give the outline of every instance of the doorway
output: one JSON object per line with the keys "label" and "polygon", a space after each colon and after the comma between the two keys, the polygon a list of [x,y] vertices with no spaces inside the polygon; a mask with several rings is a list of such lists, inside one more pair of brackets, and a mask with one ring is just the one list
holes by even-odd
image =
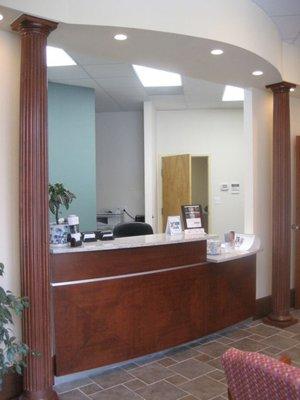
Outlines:
{"label": "doorway", "polygon": [[181,206],[185,204],[201,204],[203,214],[202,223],[203,227],[207,233],[209,229],[208,215],[209,211],[209,156],[193,156],[189,154],[183,155],[175,155],[162,157],[162,230],[165,229],[168,216],[175,215],[181,215]]}

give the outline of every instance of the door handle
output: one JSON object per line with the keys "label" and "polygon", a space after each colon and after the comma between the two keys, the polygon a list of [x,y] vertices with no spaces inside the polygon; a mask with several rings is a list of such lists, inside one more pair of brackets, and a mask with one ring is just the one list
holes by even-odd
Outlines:
{"label": "door handle", "polygon": [[291,228],[294,230],[300,230],[300,225],[294,224],[292,224]]}

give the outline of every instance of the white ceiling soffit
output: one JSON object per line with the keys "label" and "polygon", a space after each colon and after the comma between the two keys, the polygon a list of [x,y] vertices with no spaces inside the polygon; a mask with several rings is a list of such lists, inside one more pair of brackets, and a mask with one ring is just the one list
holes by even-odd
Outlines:
{"label": "white ceiling soffit", "polygon": [[263,9],[267,15],[271,18],[277,27],[280,33],[283,40],[289,43],[294,44],[300,46],[300,0],[253,0],[253,2]]}
{"label": "white ceiling soffit", "polygon": [[[130,76],[132,72],[128,66],[136,64],[178,73],[183,76],[236,86],[264,88],[266,84],[277,82],[281,80],[281,75],[275,67],[260,57],[243,49],[223,43],[187,36],[160,32],[131,29],[117,29],[128,34],[128,40],[120,42],[113,39],[117,28],[108,27],[73,25],[60,24],[57,30],[53,32],[49,38],[49,44],[54,46],[61,47],[77,62],[84,67],[87,73],[98,79],[106,78],[106,69],[111,76]],[[221,56],[213,56],[209,53],[212,49],[221,47],[225,53]],[[253,77],[251,73],[258,69],[264,71],[264,75],[259,78]],[[99,66],[99,60],[110,60],[109,66]]]}

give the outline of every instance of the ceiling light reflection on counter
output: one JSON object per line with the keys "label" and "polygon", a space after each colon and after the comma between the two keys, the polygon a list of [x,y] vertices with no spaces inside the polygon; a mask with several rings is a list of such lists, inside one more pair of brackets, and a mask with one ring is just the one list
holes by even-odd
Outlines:
{"label": "ceiling light reflection on counter", "polygon": [[47,46],[47,67],[62,66],[66,66],[77,65],[76,63],[63,49],[50,46]]}
{"label": "ceiling light reflection on counter", "polygon": [[219,49],[213,49],[211,52],[212,55],[221,55],[225,52],[223,50]]}
{"label": "ceiling light reflection on counter", "polygon": [[227,85],[226,86],[224,90],[222,101],[244,101],[244,89],[238,87]]}
{"label": "ceiling light reflection on counter", "polygon": [[127,40],[127,38],[128,38],[126,34],[116,34],[114,37],[115,40],[122,41]]}
{"label": "ceiling light reflection on counter", "polygon": [[0,15],[0,20],[1,22],[4,18],[4,17],[1,13]]}
{"label": "ceiling light reflection on counter", "polygon": [[182,82],[181,75],[174,73],[162,70],[142,66],[136,65],[132,65],[137,75],[141,82],[144,87],[169,87],[182,86]]}

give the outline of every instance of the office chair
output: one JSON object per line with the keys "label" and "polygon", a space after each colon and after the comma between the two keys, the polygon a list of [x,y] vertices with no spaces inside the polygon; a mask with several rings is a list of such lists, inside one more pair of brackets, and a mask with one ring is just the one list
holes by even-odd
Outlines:
{"label": "office chair", "polygon": [[153,234],[153,230],[150,224],[139,222],[130,222],[128,223],[121,223],[115,226],[113,230],[113,233],[114,237],[128,237],[133,236],[148,235]]}

